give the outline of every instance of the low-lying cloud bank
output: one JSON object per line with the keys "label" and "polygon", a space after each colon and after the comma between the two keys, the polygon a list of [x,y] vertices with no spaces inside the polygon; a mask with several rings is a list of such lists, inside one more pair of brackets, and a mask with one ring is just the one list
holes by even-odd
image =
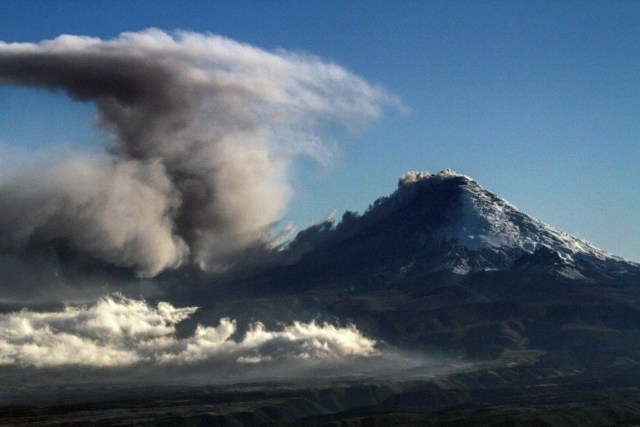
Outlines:
{"label": "low-lying cloud bank", "polygon": [[379,355],[375,341],[363,336],[354,325],[341,327],[325,324],[295,322],[274,331],[267,330],[261,323],[253,323],[241,338],[233,339],[238,332],[235,321],[223,317],[217,326],[197,326],[193,335],[183,338],[176,337],[176,325],[195,313],[196,307],[177,308],[167,302],[159,302],[155,308],[144,301],[128,299],[121,296],[101,298],[95,305],[80,307],[68,307],[61,311],[49,312],[21,311],[0,315],[0,367],[75,368],[126,368],[140,366],[163,368],[199,364],[204,362],[242,365],[294,361],[336,361]]}
{"label": "low-lying cloud bank", "polygon": [[87,393],[95,393],[104,386],[119,387],[165,385],[224,385],[246,383],[302,383],[306,385],[342,381],[346,379],[396,381],[431,379],[453,373],[537,363],[540,352],[531,351],[506,353],[494,360],[472,361],[449,355],[426,355],[401,351],[364,335],[355,325],[337,326],[326,323],[293,322],[270,330],[257,321],[244,330],[239,330],[235,321],[222,317],[216,326],[198,325],[188,333],[179,324],[190,321],[198,307],[176,307],[164,301],[153,306],[142,300],[128,299],[118,294],[101,298],[96,304],[46,311],[23,310],[0,314],[0,398],[10,402],[28,401],[33,397],[51,399],[51,387],[66,387],[87,386]]}
{"label": "low-lying cloud bank", "polygon": [[223,268],[244,249],[269,242],[273,225],[282,217],[291,194],[288,178],[293,159],[303,154],[324,162],[332,151],[319,137],[328,123],[357,128],[382,114],[385,105],[398,104],[392,96],[339,66],[306,54],[264,50],[215,35],[150,29],[136,33],[124,33],[113,40],[67,35],[37,43],[0,43],[0,84],[21,85],[63,92],[75,100],[95,102],[98,111],[96,123],[112,136],[112,143],[104,153],[78,154],[3,178],[0,184],[0,251],[14,255],[41,253],[56,249],[68,257],[71,252],[118,267],[130,268],[139,277],[152,277],[166,270],[189,264],[211,269]]}

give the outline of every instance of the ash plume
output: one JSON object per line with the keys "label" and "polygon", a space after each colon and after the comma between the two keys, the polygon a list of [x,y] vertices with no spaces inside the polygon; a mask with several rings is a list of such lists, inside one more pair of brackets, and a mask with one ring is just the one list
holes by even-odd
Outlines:
{"label": "ash plume", "polygon": [[112,136],[112,143],[103,154],[77,154],[0,180],[0,250],[13,256],[61,242],[67,250],[113,265],[132,269],[138,277],[152,277],[165,270],[191,263],[210,269],[220,268],[247,247],[268,241],[273,224],[280,219],[292,194],[286,179],[293,160],[302,154],[322,160],[331,152],[320,139],[323,126],[338,122],[351,129],[381,115],[385,105],[397,104],[393,97],[340,67],[308,55],[281,51],[269,52],[219,36],[182,32],[169,34],[154,28],[136,33],[124,33],[112,40],[66,35],[38,43],[0,43],[0,84],[28,86],[63,92],[74,100],[94,102],[97,108],[96,124]]}

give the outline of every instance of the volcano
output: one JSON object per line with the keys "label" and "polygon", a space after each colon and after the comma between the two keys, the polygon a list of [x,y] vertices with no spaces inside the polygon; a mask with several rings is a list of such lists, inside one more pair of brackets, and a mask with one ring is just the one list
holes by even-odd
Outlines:
{"label": "volcano", "polygon": [[204,317],[230,313],[238,319],[272,319],[278,321],[323,319],[354,323],[367,334],[395,346],[420,351],[451,351],[464,356],[495,356],[511,350],[539,350],[574,363],[595,363],[607,365],[640,349],[640,265],[610,254],[566,233],[530,217],[502,198],[485,189],[470,177],[446,169],[436,174],[410,172],[401,177],[395,192],[374,202],[362,215],[347,211],[338,223],[326,221],[302,231],[285,247],[276,251],[267,267],[253,269],[194,292],[198,302],[211,301],[199,314]]}
{"label": "volcano", "polygon": [[382,266],[392,260],[403,264],[402,273],[413,267],[425,271],[449,271],[459,275],[491,271],[503,271],[519,266],[539,267],[544,261],[554,265],[545,272],[556,276],[590,281],[615,280],[629,273],[638,274],[638,266],[600,250],[583,241],[534,219],[500,197],[484,189],[469,177],[446,169],[437,174],[414,172],[407,173],[400,179],[397,191],[390,196],[377,200],[362,217],[347,211],[336,228],[328,222],[302,232],[290,245],[289,250],[306,247],[305,240],[315,239],[320,245],[313,245],[315,252],[305,258],[322,259],[325,252],[335,252],[336,259],[344,259],[352,266],[354,257],[363,262],[365,258],[371,260],[365,264]]}

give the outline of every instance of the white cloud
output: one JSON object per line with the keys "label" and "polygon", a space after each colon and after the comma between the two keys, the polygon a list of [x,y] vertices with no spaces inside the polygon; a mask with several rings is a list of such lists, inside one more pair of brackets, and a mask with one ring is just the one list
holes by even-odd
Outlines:
{"label": "white cloud", "polygon": [[204,362],[214,362],[244,364],[258,364],[266,362],[298,360],[302,361],[339,360],[377,355],[376,342],[362,335],[355,326],[338,327],[328,324],[295,322],[276,331],[270,331],[259,323],[254,323],[239,341],[231,338],[238,331],[235,321],[224,317],[216,327],[198,325],[193,335],[186,338],[176,338],[176,325],[195,313],[196,307],[177,308],[166,302],[160,302],[155,308],[142,301],[116,296],[103,298],[91,306],[66,308],[62,311],[48,312],[21,311],[0,315],[0,366],[51,368],[56,367],[126,368],[138,365],[164,367],[168,365],[186,365]]}

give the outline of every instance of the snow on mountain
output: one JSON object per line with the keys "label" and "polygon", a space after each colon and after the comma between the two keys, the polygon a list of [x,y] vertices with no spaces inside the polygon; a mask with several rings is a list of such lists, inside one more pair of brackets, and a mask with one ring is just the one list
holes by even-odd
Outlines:
{"label": "snow on mountain", "polygon": [[587,253],[600,259],[605,259],[612,256],[593,246],[562,231],[534,219],[520,211],[506,200],[482,188],[474,181],[469,179],[468,185],[462,187],[461,199],[463,216],[462,220],[455,225],[450,235],[469,249],[474,250],[482,248],[496,248],[506,246],[519,249],[531,253],[543,246],[556,250],[560,253],[567,256],[580,252]]}
{"label": "snow on mountain", "polygon": [[[601,270],[609,260],[613,263],[605,268],[607,275],[625,273],[624,265],[635,265],[595,247],[584,241],[535,219],[522,212],[509,202],[481,187],[471,177],[446,169],[435,175],[424,172],[410,172],[401,177],[398,187],[415,187],[410,190],[417,192],[434,185],[442,186],[448,181],[455,180],[459,183],[451,191],[456,193],[457,199],[448,210],[447,215],[451,219],[443,228],[443,239],[463,247],[466,252],[492,252],[496,254],[510,265],[526,254],[533,254],[539,251],[547,252],[554,255],[562,265],[557,269],[559,274],[567,277],[585,279],[578,264],[588,264]],[[496,269],[493,265],[481,264],[472,265],[468,257],[458,257],[458,262],[447,266],[449,270],[462,274],[474,271]]]}

